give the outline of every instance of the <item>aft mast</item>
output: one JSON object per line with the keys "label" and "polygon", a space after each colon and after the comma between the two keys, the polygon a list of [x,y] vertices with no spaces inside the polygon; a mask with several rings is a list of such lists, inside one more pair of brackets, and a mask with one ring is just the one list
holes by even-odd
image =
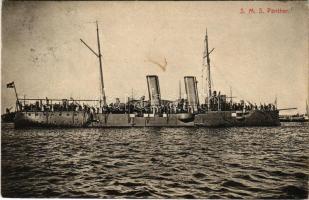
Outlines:
{"label": "aft mast", "polygon": [[208,84],[208,99],[207,97],[208,103],[207,101],[208,107],[208,111],[210,111],[210,100],[212,96],[211,78],[210,64],[210,60],[209,56],[210,54],[214,49],[214,48],[210,51],[209,52],[208,43],[208,39],[207,30],[206,28],[205,43],[205,48],[203,58],[203,64],[205,68],[206,66],[207,72],[206,81]]}
{"label": "aft mast", "polygon": [[179,81],[179,99],[180,101],[182,96],[181,91],[181,81]]}

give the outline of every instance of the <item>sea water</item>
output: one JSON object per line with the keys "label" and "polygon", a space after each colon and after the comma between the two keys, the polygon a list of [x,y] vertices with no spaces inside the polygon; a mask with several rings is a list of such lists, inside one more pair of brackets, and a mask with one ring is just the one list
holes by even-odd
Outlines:
{"label": "sea water", "polygon": [[308,124],[302,123],[286,123],[279,127],[185,128],[122,128],[96,129],[92,128],[64,129],[33,129],[15,130],[12,125],[2,124],[1,141],[1,190],[4,197],[62,197],[83,198],[307,198],[308,194],[309,161],[309,135]]}

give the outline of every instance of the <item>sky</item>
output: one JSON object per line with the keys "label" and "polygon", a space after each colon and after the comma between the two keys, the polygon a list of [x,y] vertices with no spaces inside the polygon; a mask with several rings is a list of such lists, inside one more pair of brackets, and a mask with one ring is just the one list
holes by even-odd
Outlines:
{"label": "sky", "polygon": [[[37,2],[6,2],[2,6],[2,17],[1,86],[1,104],[2,114],[6,107],[14,106],[15,98],[14,90],[5,88],[8,82],[14,81],[19,97],[34,98],[53,98],[98,99],[100,95],[100,79],[98,58],[80,42],[80,37],[97,52],[96,30],[95,21],[98,21],[101,44],[105,90],[108,102],[114,102],[117,96],[122,101],[128,96],[139,97],[145,95],[148,100],[146,75],[159,75],[162,99],[178,99],[179,80],[182,85],[182,94],[184,93],[183,76],[197,76],[199,93],[202,102],[205,85],[205,75],[202,79],[204,42],[205,32],[207,27],[210,49],[215,48],[210,57],[213,88],[229,95],[231,87],[234,97],[257,103],[273,103],[277,96],[278,108],[297,107],[297,112],[304,113],[309,88],[308,51],[308,8],[305,2],[169,2],[86,2],[82,1],[72,2],[61,1]],[[288,10],[288,13],[267,13],[267,8]],[[248,13],[248,9],[254,9],[256,14]],[[159,64],[167,66],[164,71]],[[259,7],[264,13],[258,14]],[[244,15],[240,13],[241,9],[245,11]]]}

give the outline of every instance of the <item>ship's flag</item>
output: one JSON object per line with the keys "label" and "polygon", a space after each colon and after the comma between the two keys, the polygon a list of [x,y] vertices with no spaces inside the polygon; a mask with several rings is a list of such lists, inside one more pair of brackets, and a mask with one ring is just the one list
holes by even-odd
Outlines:
{"label": "ship's flag", "polygon": [[11,82],[7,84],[7,88],[14,88],[15,86],[14,82]]}

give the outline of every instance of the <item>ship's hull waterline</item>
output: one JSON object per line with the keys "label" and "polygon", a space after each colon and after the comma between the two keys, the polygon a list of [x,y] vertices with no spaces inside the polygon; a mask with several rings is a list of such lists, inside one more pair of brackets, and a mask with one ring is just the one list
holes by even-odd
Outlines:
{"label": "ship's hull waterline", "polygon": [[86,112],[82,112],[76,111],[78,112],[70,111],[63,111],[61,112],[17,112],[14,121],[15,128],[36,127],[86,127],[90,120],[90,115]]}
{"label": "ship's hull waterline", "polygon": [[213,111],[202,114],[200,113],[195,115],[187,113],[157,115],[147,114],[143,114],[143,116],[138,116],[134,114],[122,114],[106,113],[92,114],[85,112],[76,111],[48,112],[18,112],[14,120],[15,128],[34,127],[86,127],[96,127],[100,128],[117,127],[220,127],[243,126],[277,126],[281,124],[278,118],[278,111],[266,111],[254,110],[242,114],[244,115],[239,116],[233,111]]}

